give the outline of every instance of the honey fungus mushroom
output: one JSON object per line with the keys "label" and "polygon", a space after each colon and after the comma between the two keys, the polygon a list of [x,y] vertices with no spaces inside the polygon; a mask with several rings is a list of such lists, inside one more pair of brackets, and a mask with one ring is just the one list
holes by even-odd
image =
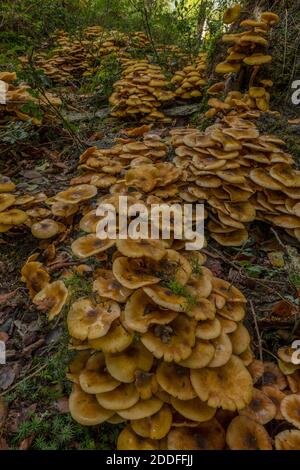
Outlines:
{"label": "honey fungus mushroom", "polygon": [[168,393],[173,397],[177,398],[181,400],[189,400],[196,397],[196,394],[192,386],[190,379],[189,369],[183,367],[174,363],[170,363],[162,362],[157,368],[156,372],[156,376],[158,383],[164,391]]}
{"label": "honey fungus mushroom", "polygon": [[264,393],[260,390],[253,388],[253,394],[252,399],[248,406],[240,411],[240,415],[245,416],[263,425],[268,423],[270,421],[275,418],[276,414],[276,407],[272,400]]}
{"label": "honey fungus mushroom", "polygon": [[120,307],[115,301],[107,301],[100,304],[93,302],[88,298],[81,298],[72,304],[68,313],[67,322],[69,333],[73,338],[83,341],[87,339],[92,340],[103,337],[109,330],[113,321],[120,317]]}
{"label": "honey fungus mushroom", "polygon": [[188,358],[190,355],[195,342],[195,320],[189,318],[182,314],[166,325],[154,325],[145,333],[141,335],[141,341],[148,350],[158,359],[162,358],[167,362],[173,361],[178,362]]}
{"label": "honey fungus mushroom", "polygon": [[215,418],[203,423],[198,423],[196,427],[188,427],[172,428],[167,437],[167,446],[168,450],[222,450],[225,446],[225,433],[222,427]]}
{"label": "honey fungus mushroom", "polygon": [[114,260],[112,269],[115,277],[119,282],[123,286],[131,290],[140,288],[141,287],[154,284],[159,282],[160,278],[152,274],[151,275],[151,270],[147,265],[147,261],[141,258],[135,258],[119,257]]}
{"label": "honey fungus mushroom", "polygon": [[99,238],[93,234],[88,235],[84,236],[78,238],[72,243],[71,248],[75,256],[82,259],[87,258],[91,256],[105,251],[111,247],[115,244],[115,240],[107,238],[103,240]]}
{"label": "honey fungus mushroom", "polygon": [[117,449],[122,451],[123,450],[159,450],[159,445],[158,441],[156,441],[139,436],[128,426],[122,430],[118,437],[117,444]]}
{"label": "honey fungus mushroom", "polygon": [[118,239],[116,243],[116,247],[120,253],[127,257],[136,258],[146,257],[159,261],[165,256],[166,252],[166,248],[161,240],[156,240],[146,239],[148,240],[140,239],[136,240],[130,239],[122,240],[124,239]]}
{"label": "honey fungus mushroom", "polygon": [[105,336],[100,337],[96,339],[89,339],[88,344],[89,342],[90,347],[96,350],[99,350],[105,353],[116,353],[120,352],[124,350],[132,343],[133,339],[133,332],[128,332],[124,327],[118,320],[113,321],[109,330]]}
{"label": "honey fungus mushroom", "polygon": [[14,195],[7,193],[0,193],[0,212],[1,212],[5,210],[14,204],[16,198]]}
{"label": "honey fungus mushroom", "polygon": [[26,283],[26,286],[29,291],[29,295],[33,300],[34,296],[50,283],[50,276],[45,268],[41,262],[35,261],[27,261],[22,268],[21,273],[21,280]]}
{"label": "honey fungus mushroom", "polygon": [[84,368],[79,375],[79,383],[83,391],[90,394],[94,394],[106,392],[113,390],[121,383],[113,378],[106,370],[105,358],[103,353],[97,352],[88,359]]}
{"label": "honey fungus mushroom", "polygon": [[0,212],[0,224],[2,225],[11,226],[15,226],[20,225],[24,223],[28,217],[28,216],[25,212],[21,210],[16,208],[12,208],[5,211]]}
{"label": "honey fungus mushroom", "polygon": [[172,422],[172,413],[169,406],[163,404],[163,407],[156,413],[148,417],[135,420],[131,420],[131,426],[134,432],[139,436],[156,440],[162,439],[167,435],[171,428]]}
{"label": "honey fungus mushroom", "polygon": [[300,431],[295,429],[289,429],[291,430],[286,430],[281,432],[275,436],[275,449],[278,450],[299,450],[300,446]]}
{"label": "honey fungus mushroom", "polygon": [[48,319],[51,321],[54,317],[60,313],[66,302],[68,297],[68,290],[63,281],[59,280],[48,284],[44,287],[37,293],[33,299],[33,303],[36,305],[38,310],[48,311]]}
{"label": "honey fungus mushroom", "polygon": [[281,401],[280,410],[285,420],[292,424],[298,429],[300,429],[300,395],[298,394],[290,394],[292,395],[288,395]]}
{"label": "honey fungus mushroom", "polygon": [[124,320],[126,324],[130,329],[144,334],[152,324],[168,324],[177,317],[178,313],[167,309],[162,309],[146,295],[143,289],[137,289],[130,297],[125,305],[124,316]]}
{"label": "honey fungus mushroom", "polygon": [[139,394],[134,385],[135,384],[129,383],[131,384],[122,384],[113,390],[112,391],[100,393],[96,395],[97,400],[101,406],[108,410],[113,410],[118,412],[119,415],[121,410],[125,410],[129,409],[136,404],[139,400]]}
{"label": "honey fungus mushroom", "polygon": [[[250,375],[243,363],[238,357],[233,355],[226,364],[220,367],[213,368],[191,369],[191,382],[198,396],[202,401],[207,402],[209,406],[218,407],[232,411],[241,409],[248,405],[252,398],[252,380]],[[236,377],[233,382],[232,377]]]}
{"label": "honey fungus mushroom", "polygon": [[55,199],[60,202],[67,203],[76,204],[89,199],[93,197],[97,194],[97,189],[95,186],[87,184],[80,185],[72,186],[70,188],[64,191],[60,192],[55,195]]}
{"label": "honey fungus mushroom", "polygon": [[200,422],[205,422],[209,420],[215,415],[216,409],[209,406],[204,402],[202,402],[198,397],[191,399],[187,400],[183,400],[172,398],[171,403],[175,410],[183,416],[188,419],[194,420]]}
{"label": "honey fungus mushroom", "polygon": [[108,298],[116,301],[122,303],[126,302],[127,298],[132,294],[132,290],[125,287],[118,281],[110,270],[99,268],[96,272],[97,276],[93,283],[93,290],[95,291],[102,297]]}
{"label": "honey fungus mushroom", "polygon": [[105,421],[113,416],[114,411],[108,410],[100,406],[94,395],[85,393],[78,385],[74,385],[72,392],[69,398],[69,408],[71,415],[75,421],[82,425],[87,426],[92,426],[97,425]]}
{"label": "honey fungus mushroom", "polygon": [[253,420],[245,416],[236,416],[231,422],[227,430],[226,436],[226,440],[227,444],[231,450],[272,450],[271,439],[264,427],[260,424]]}
{"label": "honey fungus mushroom", "polygon": [[59,233],[59,226],[57,222],[51,219],[45,219],[41,221],[34,223],[31,227],[31,232],[34,237],[40,239],[47,239],[51,238],[55,236]]}
{"label": "honey fungus mushroom", "polygon": [[135,378],[135,374],[137,370],[140,370],[148,372],[151,368],[153,363],[153,357],[151,353],[140,343],[132,345],[126,350],[119,353],[111,354],[105,354],[105,359],[106,367],[112,377],[121,382],[128,383],[134,382]]}

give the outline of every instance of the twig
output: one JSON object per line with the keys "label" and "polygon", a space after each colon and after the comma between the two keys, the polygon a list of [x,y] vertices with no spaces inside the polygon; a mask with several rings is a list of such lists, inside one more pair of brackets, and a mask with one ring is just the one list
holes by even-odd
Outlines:
{"label": "twig", "polygon": [[286,251],[286,247],[280,238],[276,231],[273,227],[271,227],[271,231],[272,231],[281,247],[284,248],[285,252]]}
{"label": "twig", "polygon": [[10,392],[16,388],[22,383],[23,383],[31,378],[35,376],[49,365],[47,363],[45,364],[32,372],[32,373],[25,377],[23,379],[16,383],[0,394],[0,397],[5,395]]}
{"label": "twig", "polygon": [[257,321],[256,315],[253,304],[252,300],[249,301],[251,312],[253,317],[256,333],[258,341],[259,355],[261,361],[263,362],[262,343],[259,328]]}
{"label": "twig", "polygon": [[284,52],[283,59],[282,74],[284,74],[285,67],[286,63],[287,45],[287,37],[288,19],[288,11],[286,8],[285,13],[285,22],[284,39]]}

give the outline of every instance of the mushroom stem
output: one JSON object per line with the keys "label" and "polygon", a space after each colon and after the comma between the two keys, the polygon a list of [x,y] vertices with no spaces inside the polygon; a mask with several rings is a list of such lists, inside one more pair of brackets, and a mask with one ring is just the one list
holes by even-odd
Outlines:
{"label": "mushroom stem", "polygon": [[253,70],[250,77],[249,83],[249,87],[250,89],[253,85],[255,79],[260,68],[260,66],[254,66]]}

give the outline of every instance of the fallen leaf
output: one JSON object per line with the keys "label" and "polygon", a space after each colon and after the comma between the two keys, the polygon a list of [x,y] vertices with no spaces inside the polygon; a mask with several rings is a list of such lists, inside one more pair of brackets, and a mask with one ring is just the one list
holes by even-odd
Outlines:
{"label": "fallen leaf", "polygon": [[57,410],[61,413],[68,413],[69,411],[69,401],[67,396],[61,398],[56,401],[55,401],[54,405]]}
{"label": "fallen leaf", "polygon": [[0,341],[4,342],[5,344],[9,338],[9,336],[6,332],[2,331],[0,331]]}
{"label": "fallen leaf", "polygon": [[0,381],[0,389],[5,390],[14,382],[16,375],[16,374],[12,367],[10,366],[6,366],[3,368],[1,368]]}
{"label": "fallen leaf", "polygon": [[270,262],[273,267],[282,268],[285,266],[284,253],[281,251],[275,251],[267,253],[268,258]]}
{"label": "fallen leaf", "polygon": [[26,438],[21,442],[19,446],[19,450],[28,450],[30,447],[32,443],[34,436],[35,435],[30,435],[30,436]]}
{"label": "fallen leaf", "polygon": [[8,408],[6,403],[1,397],[0,399],[0,431],[3,426],[4,426],[5,422],[8,412]]}
{"label": "fallen leaf", "polygon": [[7,301],[8,299],[14,296],[18,289],[17,289],[13,291],[5,294],[0,295],[0,303]]}
{"label": "fallen leaf", "polygon": [[272,314],[275,316],[283,318],[288,318],[292,316],[296,313],[296,307],[290,302],[284,300],[280,300],[273,305],[271,309]]}
{"label": "fallen leaf", "polygon": [[0,437],[0,450],[9,450],[9,447],[6,441],[3,437]]}

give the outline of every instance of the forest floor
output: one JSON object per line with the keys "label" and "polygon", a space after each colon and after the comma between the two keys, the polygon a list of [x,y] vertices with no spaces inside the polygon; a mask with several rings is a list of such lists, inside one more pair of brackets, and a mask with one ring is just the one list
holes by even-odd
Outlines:
{"label": "forest floor", "polygon": [[[0,437],[0,449],[10,448],[25,449],[114,449],[118,427],[107,424],[91,429],[82,427],[74,422],[68,413],[68,396],[70,385],[66,378],[67,366],[72,354],[67,347],[68,341],[65,324],[65,313],[50,323],[34,307],[20,278],[20,271],[27,258],[39,249],[39,241],[33,238],[28,229],[7,232],[0,240],[0,340],[5,340],[7,353],[7,365],[1,366],[0,387],[0,405],[3,398],[8,407],[0,408],[0,423],[6,421]],[[272,361],[279,345],[288,343],[300,331],[298,312],[298,288],[300,284],[300,279],[295,277],[290,263],[293,257],[293,239],[279,231],[275,231],[265,224],[255,223],[250,228],[250,237],[246,245],[239,249],[221,248],[210,239],[205,252],[208,257],[207,265],[216,276],[225,277],[243,291],[249,300],[246,321],[252,335],[255,357]],[[59,121],[42,126],[23,142],[16,145],[6,145],[1,152],[0,173],[10,176],[17,185],[28,193],[44,192],[49,196],[67,187],[71,178],[77,175],[77,164],[80,153],[88,146],[106,147],[111,145],[115,137],[122,136],[122,128],[141,124],[121,122],[108,116],[107,105],[96,105],[97,99],[93,93],[83,95],[73,87],[53,90],[65,98],[63,113],[72,124],[80,141],[72,139],[72,134],[63,129]],[[59,247],[50,269],[53,276],[57,276],[75,262],[65,243]],[[295,142],[295,131],[289,131],[283,118],[277,125],[265,118],[259,123],[263,129],[284,137],[299,151]],[[201,123],[201,114],[197,110],[190,115],[178,116],[175,109],[172,126],[197,125]],[[72,289],[84,292],[86,276],[81,275],[73,279]],[[268,431],[273,435],[279,432],[279,428]]]}

